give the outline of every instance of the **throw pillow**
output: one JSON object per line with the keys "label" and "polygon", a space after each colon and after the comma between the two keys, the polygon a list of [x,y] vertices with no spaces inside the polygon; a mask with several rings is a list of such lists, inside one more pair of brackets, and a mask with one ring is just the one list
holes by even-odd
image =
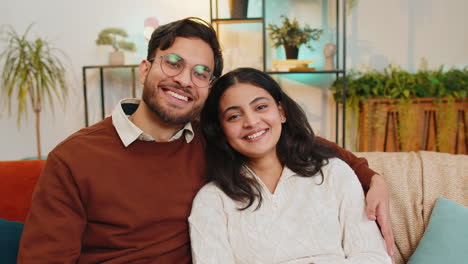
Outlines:
{"label": "throw pillow", "polygon": [[2,264],[17,264],[17,257],[20,238],[23,230],[23,223],[19,222],[11,221],[0,219],[0,259]]}
{"label": "throw pillow", "polygon": [[422,238],[419,243],[417,248],[407,264],[431,264],[435,263],[454,264],[466,263],[468,259],[468,208],[462,205],[442,197],[438,197],[427,227]]}

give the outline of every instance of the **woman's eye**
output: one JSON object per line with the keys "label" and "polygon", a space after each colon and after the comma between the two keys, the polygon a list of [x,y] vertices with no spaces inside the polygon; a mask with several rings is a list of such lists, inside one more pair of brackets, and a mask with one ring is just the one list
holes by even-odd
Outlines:
{"label": "woman's eye", "polygon": [[230,116],[229,116],[227,120],[230,121],[235,119],[239,117],[239,115],[232,115]]}
{"label": "woman's eye", "polygon": [[257,110],[261,110],[266,108],[269,106],[265,104],[266,105],[261,105],[257,106]]}

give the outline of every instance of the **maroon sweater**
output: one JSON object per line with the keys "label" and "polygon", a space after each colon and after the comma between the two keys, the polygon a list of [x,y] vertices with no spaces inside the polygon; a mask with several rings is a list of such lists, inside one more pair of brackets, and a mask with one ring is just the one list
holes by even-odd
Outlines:
{"label": "maroon sweater", "polygon": [[[203,176],[205,162],[203,152],[203,144],[198,126],[194,123],[195,137],[188,145],[184,137],[172,142],[155,142],[135,141],[125,149],[109,118],[108,118],[98,124],[81,130],[62,142],[50,153],[42,174],[37,184],[21,241],[18,262],[30,264],[37,263],[145,263],[184,264],[191,263],[189,236],[187,219],[189,215],[193,198],[204,183]],[[342,157],[357,172],[366,190],[374,172],[368,168],[365,160],[356,158],[353,154],[333,145]]]}
{"label": "maroon sweater", "polygon": [[155,142],[136,141],[125,149],[109,118],[99,123],[76,133],[57,146],[50,154],[35,190],[31,207],[20,244],[18,263],[154,263],[190,263],[191,259],[187,219],[190,213],[192,199],[203,184],[204,158],[200,133],[195,133],[195,138],[188,144],[183,137],[175,141],[159,143]]}

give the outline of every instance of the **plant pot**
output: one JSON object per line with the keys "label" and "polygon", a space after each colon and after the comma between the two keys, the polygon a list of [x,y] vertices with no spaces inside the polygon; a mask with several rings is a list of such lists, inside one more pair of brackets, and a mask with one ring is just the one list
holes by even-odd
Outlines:
{"label": "plant pot", "polygon": [[123,51],[117,51],[110,53],[109,60],[110,65],[124,65],[125,63],[125,56]]}
{"label": "plant pot", "polygon": [[294,46],[284,45],[285,52],[287,60],[288,59],[297,59],[298,57],[299,48]]}
{"label": "plant pot", "polygon": [[231,18],[239,19],[243,19],[247,18],[247,14],[248,0],[230,0],[229,3],[230,14]]}
{"label": "plant pot", "polygon": [[457,154],[467,154],[468,148],[468,137],[466,128],[468,125],[468,100],[461,100],[449,103],[447,99],[441,98],[439,103],[434,103],[434,98],[418,98],[407,104],[399,104],[397,99],[368,99],[362,103],[360,107],[358,151],[364,152],[375,151],[393,152],[404,151],[418,151],[423,150],[430,151],[445,152]]}

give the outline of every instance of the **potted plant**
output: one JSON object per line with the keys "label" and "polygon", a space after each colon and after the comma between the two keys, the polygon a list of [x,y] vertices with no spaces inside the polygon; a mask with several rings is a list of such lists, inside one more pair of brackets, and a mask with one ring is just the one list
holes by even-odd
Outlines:
{"label": "potted plant", "polygon": [[14,101],[18,105],[17,112],[17,121],[19,127],[22,116],[26,117],[30,106],[35,113],[36,127],[37,157],[41,159],[40,120],[40,115],[45,106],[49,105],[53,111],[54,99],[62,103],[67,93],[68,88],[65,77],[65,68],[60,60],[65,56],[60,50],[51,47],[49,43],[41,37],[34,40],[28,40],[27,36],[31,28],[31,24],[23,35],[18,34],[11,26],[7,27],[6,34],[6,46],[0,55],[0,63],[3,67],[1,78],[1,91],[2,97],[8,106],[9,112],[11,116],[11,107]]}
{"label": "potted plant", "polygon": [[132,51],[136,51],[136,47],[134,43],[129,41],[124,40],[129,36],[125,30],[118,28],[106,28],[101,31],[98,35],[96,42],[97,45],[109,45],[113,47],[114,51],[110,54],[109,61],[111,65],[121,65],[125,64],[125,58],[124,54],[121,50]]}
{"label": "potted plant", "polygon": [[243,19],[247,18],[247,12],[248,4],[248,0],[229,0],[229,6],[230,14],[232,19]]}
{"label": "potted plant", "polygon": [[[468,153],[468,137],[463,130],[467,128],[468,96],[468,68],[444,70],[443,65],[437,70],[428,70],[426,66],[421,67],[416,73],[410,73],[400,68],[390,65],[381,72],[374,70],[363,72],[352,72],[347,76],[346,107],[353,119],[354,123],[347,119],[347,129],[358,129],[356,140],[350,140],[357,142],[357,151],[404,151],[429,150],[456,153]],[[333,85],[335,100],[340,102],[343,94],[342,80],[340,77]]]}
{"label": "potted plant", "polygon": [[270,31],[269,36],[272,41],[275,48],[282,46],[284,46],[286,54],[287,59],[297,59],[299,49],[302,44],[307,44],[308,49],[313,49],[312,45],[309,43],[313,40],[318,41],[323,31],[322,29],[312,28],[308,25],[306,25],[302,28],[299,24],[295,17],[292,22],[285,16],[281,14],[281,26],[269,24],[266,29]]}

